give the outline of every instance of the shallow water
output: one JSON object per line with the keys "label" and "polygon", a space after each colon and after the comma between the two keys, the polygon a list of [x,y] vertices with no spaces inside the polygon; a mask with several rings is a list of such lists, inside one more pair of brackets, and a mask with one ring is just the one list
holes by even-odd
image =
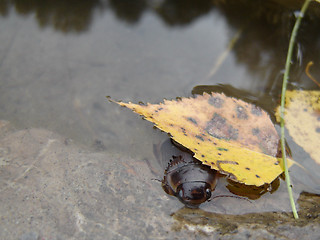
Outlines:
{"label": "shallow water", "polygon": [[[19,1],[8,1],[0,6],[1,19],[0,34],[0,119],[9,120],[19,128],[41,127],[52,130],[95,151],[105,151],[141,159],[148,159],[156,167],[153,144],[157,144],[167,138],[166,134],[152,128],[152,124],[147,123],[129,111],[108,102],[104,96],[109,95],[114,99],[135,102],[139,101],[157,103],[164,98],[173,99],[179,96],[190,96],[193,88],[202,85],[215,85],[234,96],[249,100],[262,107],[272,114],[274,108],[279,102],[285,58],[290,34],[294,21],[294,12],[297,8],[275,3],[258,6],[246,1],[226,1],[225,3],[208,1],[146,1],[141,0],[130,4],[119,3],[119,1],[79,1],[75,4],[71,1],[46,1],[29,3],[24,5]],[[308,61],[312,60],[316,63],[311,69],[313,76],[320,80],[320,64],[317,60],[320,53],[320,8],[314,4],[302,24],[294,54],[289,89],[317,89],[316,85],[305,75],[304,70]],[[288,136],[288,140],[294,159],[304,159],[307,171],[314,176],[313,180],[300,169],[292,169],[297,191],[305,190],[319,193],[319,166],[313,163],[309,156]]]}

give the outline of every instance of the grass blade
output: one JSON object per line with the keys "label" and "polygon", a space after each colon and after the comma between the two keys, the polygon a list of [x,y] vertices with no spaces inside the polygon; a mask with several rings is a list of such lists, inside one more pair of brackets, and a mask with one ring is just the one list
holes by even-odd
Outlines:
{"label": "grass blade", "polygon": [[311,0],[305,0],[305,1],[299,14],[297,17],[291,36],[286,60],[285,71],[283,79],[282,91],[281,100],[280,114],[281,136],[281,146],[282,154],[284,165],[284,169],[286,180],[288,192],[293,213],[295,219],[299,218],[294,201],[292,191],[292,187],[289,174],[287,161],[286,156],[285,144],[284,121],[284,114],[285,96],[290,69],[292,54],[294,46],[297,33],[302,19],[306,11]]}

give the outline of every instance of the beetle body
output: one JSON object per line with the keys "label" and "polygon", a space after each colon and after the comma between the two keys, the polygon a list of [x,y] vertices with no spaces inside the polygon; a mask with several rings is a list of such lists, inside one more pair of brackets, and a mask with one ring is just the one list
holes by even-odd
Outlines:
{"label": "beetle body", "polygon": [[162,161],[167,162],[167,166],[164,173],[164,177],[162,181],[162,187],[167,194],[175,196],[183,203],[187,206],[193,208],[197,207],[202,203],[210,199],[211,193],[215,188],[218,176],[217,172],[209,167],[201,164],[201,162],[195,159],[190,152],[183,151],[184,149],[181,150],[179,146],[173,146],[170,141],[166,141],[162,144],[160,152]]}

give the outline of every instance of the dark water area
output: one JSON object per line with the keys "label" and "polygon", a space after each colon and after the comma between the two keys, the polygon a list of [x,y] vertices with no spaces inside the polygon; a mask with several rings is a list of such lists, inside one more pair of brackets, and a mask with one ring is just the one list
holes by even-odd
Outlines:
{"label": "dark water area", "polygon": [[[211,1],[207,0],[193,1],[140,0],[136,1],[97,0],[59,1],[7,1],[0,2],[0,119],[9,121],[19,128],[46,128],[95,151],[103,151],[151,161],[156,166],[153,145],[160,143],[168,137],[129,111],[107,101],[107,95],[116,100],[157,103],[166,98],[187,97],[204,90],[212,88],[257,104],[270,113],[273,120],[274,108],[279,104],[285,60],[291,31],[300,7],[300,1]],[[302,22],[294,52],[288,89],[318,90],[318,87],[305,75],[305,68],[309,61],[315,61],[310,73],[320,81],[320,5],[313,2]],[[306,170],[314,177],[296,181],[300,191],[304,190],[319,193],[319,167],[310,159],[309,155],[288,136],[287,140],[293,155],[294,159],[306,159]],[[279,197],[286,194],[284,184],[280,186]],[[301,175],[301,170],[292,170],[294,179]],[[228,199],[232,204],[236,200]]]}

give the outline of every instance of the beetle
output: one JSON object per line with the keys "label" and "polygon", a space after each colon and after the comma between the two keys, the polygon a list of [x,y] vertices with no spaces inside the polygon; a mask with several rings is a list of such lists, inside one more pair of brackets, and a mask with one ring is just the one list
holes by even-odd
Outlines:
{"label": "beetle", "polygon": [[204,165],[193,157],[192,153],[174,141],[167,140],[161,144],[159,153],[157,153],[162,164],[167,164],[162,182],[162,189],[168,194],[176,197],[189,208],[197,208],[202,203],[210,199],[212,193],[217,185],[218,177],[217,171],[213,170],[209,167]]}

